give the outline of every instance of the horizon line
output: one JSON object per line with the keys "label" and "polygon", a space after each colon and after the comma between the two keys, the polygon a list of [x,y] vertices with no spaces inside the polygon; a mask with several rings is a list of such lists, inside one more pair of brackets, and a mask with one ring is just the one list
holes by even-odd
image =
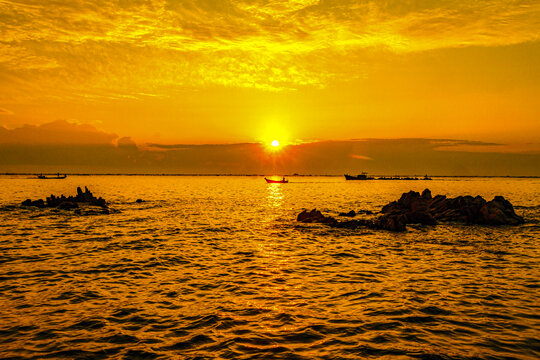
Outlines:
{"label": "horizon line", "polygon": [[[235,177],[253,177],[276,176],[299,177],[342,177],[346,174],[299,174],[295,173],[291,174],[243,174],[221,173],[138,173],[91,173],[47,172],[32,173],[28,172],[21,173],[1,172],[0,176],[27,176],[48,175],[58,175],[56,174],[71,176],[173,176],[214,177],[224,176]],[[540,178],[540,175],[429,175],[430,177],[441,178]],[[369,175],[386,177],[390,176],[397,177],[417,177],[423,175],[413,174],[371,174]],[[420,177],[418,180],[422,180]]]}

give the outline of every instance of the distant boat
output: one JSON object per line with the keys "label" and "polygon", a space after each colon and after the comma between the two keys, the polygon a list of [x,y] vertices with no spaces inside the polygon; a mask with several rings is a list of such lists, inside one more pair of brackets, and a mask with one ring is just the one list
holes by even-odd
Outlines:
{"label": "distant boat", "polygon": [[363,172],[359,175],[355,175],[357,176],[345,174],[345,176],[344,174],[346,180],[372,180],[375,178],[371,177],[368,177],[366,172]]}
{"label": "distant boat", "polygon": [[40,179],[64,179],[68,176],[66,174],[62,175],[61,176],[58,172],[57,176],[46,176],[42,174],[38,175],[37,178]]}
{"label": "distant boat", "polygon": [[281,180],[272,180],[265,177],[264,179],[265,179],[267,183],[288,183],[288,179],[287,181],[283,176],[283,179]]}

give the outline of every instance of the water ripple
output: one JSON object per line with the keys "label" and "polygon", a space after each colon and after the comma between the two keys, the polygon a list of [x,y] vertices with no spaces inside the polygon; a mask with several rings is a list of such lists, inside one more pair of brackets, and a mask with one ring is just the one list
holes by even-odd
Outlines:
{"label": "water ripple", "polygon": [[[433,181],[432,192],[449,194],[477,193],[489,198],[498,193],[510,199],[530,222],[520,227],[493,227],[442,225],[435,227],[413,227],[405,234],[371,231],[334,230],[322,226],[296,223],[295,216],[303,207],[347,211],[346,207],[376,210],[372,204],[384,204],[410,189],[410,183],[351,184],[326,178],[298,186],[270,187],[251,178],[84,177],[94,191],[110,200],[116,212],[108,216],[77,216],[59,211],[23,209],[15,205],[22,200],[8,194],[16,193],[35,198],[46,196],[52,191],[35,188],[26,180],[2,180],[2,189],[18,189],[0,194],[0,357],[14,359],[72,358],[91,359],[207,359],[356,359],[360,358],[433,359],[531,359],[540,358],[540,307],[538,303],[540,236],[537,184],[534,180],[501,180]],[[79,179],[66,179],[66,183],[47,186],[74,186]],[[148,201],[140,204],[131,200],[141,197]],[[130,196],[120,194],[129,188]]]}

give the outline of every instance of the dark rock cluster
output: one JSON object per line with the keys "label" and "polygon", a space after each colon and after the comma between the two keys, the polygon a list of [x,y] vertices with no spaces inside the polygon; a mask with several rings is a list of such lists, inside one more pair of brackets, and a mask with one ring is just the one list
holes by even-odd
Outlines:
{"label": "dark rock cluster", "polygon": [[369,210],[360,210],[358,211],[352,210],[346,213],[344,212],[339,213],[339,216],[350,217],[354,217],[357,215],[362,214],[369,215],[373,214],[373,212]]}
{"label": "dark rock cluster", "polygon": [[[371,229],[398,231],[406,231],[405,223],[402,217],[394,216],[386,216],[384,215],[369,219],[357,219],[340,221],[330,216],[323,215],[319,210],[314,209],[310,211],[304,209],[297,217],[297,221],[307,223],[319,223],[338,228],[355,229],[359,227],[363,227]],[[350,214],[345,216],[351,216]]]}
{"label": "dark rock cluster", "polygon": [[35,200],[27,199],[21,203],[22,206],[30,206],[42,208],[56,208],[64,210],[79,209],[80,205],[88,205],[98,207],[102,209],[101,213],[108,213],[108,206],[105,200],[101,197],[97,198],[85,187],[84,193],[81,188],[77,186],[77,195],[67,197],[63,195],[59,196],[52,195],[46,198],[46,200],[41,199]]}
{"label": "dark rock cluster", "polygon": [[[435,225],[439,222],[455,222],[467,224],[506,225],[516,225],[521,224],[525,221],[514,212],[512,204],[501,196],[496,196],[492,201],[487,201],[480,196],[461,196],[454,198],[448,198],[443,195],[432,196],[430,190],[426,189],[421,194],[413,191],[403,194],[399,200],[391,202],[383,207],[380,215],[369,219],[358,219],[343,221],[339,221],[330,216],[325,216],[319,211],[315,209],[310,211],[304,210],[297,216],[297,221],[307,223],[319,223],[328,225],[332,227],[355,229],[361,227],[394,231],[405,231],[407,224]],[[353,217],[357,214],[352,211],[339,215]]]}
{"label": "dark rock cluster", "polygon": [[422,194],[412,191],[403,194],[399,200],[390,203],[383,207],[381,213],[388,215],[405,215],[407,223],[414,223],[434,225],[439,221],[448,222],[456,222],[468,224],[507,225],[518,225],[524,222],[523,218],[516,214],[511,203],[502,196],[496,196],[492,201],[487,201],[480,196],[459,196],[455,198],[448,198],[443,195],[438,195],[432,198],[430,190],[426,189]]}

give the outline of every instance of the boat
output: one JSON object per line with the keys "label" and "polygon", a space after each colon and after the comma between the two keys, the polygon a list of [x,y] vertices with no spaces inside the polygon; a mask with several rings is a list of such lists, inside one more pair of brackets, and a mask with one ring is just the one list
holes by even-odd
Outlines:
{"label": "boat", "polygon": [[367,172],[363,172],[359,175],[355,175],[357,176],[346,174],[344,175],[346,180],[371,180],[375,179],[372,177],[368,177]]}
{"label": "boat", "polygon": [[60,175],[58,172],[57,176],[46,176],[42,174],[38,175],[37,178],[40,179],[64,179],[68,176],[66,174]]}
{"label": "boat", "polygon": [[267,183],[288,183],[288,179],[287,181],[284,176],[282,180],[275,180],[269,179],[265,177],[264,179],[265,179]]}

